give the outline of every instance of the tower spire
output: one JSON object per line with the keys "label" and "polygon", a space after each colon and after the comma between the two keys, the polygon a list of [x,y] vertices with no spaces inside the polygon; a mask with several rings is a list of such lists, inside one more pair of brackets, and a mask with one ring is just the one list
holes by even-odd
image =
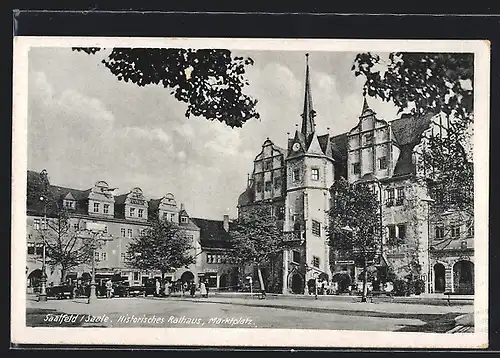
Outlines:
{"label": "tower spire", "polygon": [[304,106],[302,115],[302,122],[301,131],[307,139],[315,131],[314,118],[316,114],[313,108],[312,96],[311,91],[309,72],[309,67],[308,58],[310,54],[306,53],[306,66],[305,83],[305,87]]}

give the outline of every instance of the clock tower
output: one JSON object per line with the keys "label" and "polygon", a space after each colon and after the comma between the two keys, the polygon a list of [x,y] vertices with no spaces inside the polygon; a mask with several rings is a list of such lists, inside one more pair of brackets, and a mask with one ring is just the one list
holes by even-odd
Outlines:
{"label": "clock tower", "polygon": [[329,250],[326,230],[328,226],[329,191],[334,179],[334,163],[329,134],[318,136],[315,131],[315,119],[316,113],[313,108],[309,71],[308,54],[306,54],[305,92],[301,128],[296,130],[294,137],[289,139],[287,154],[285,161],[286,175],[285,210],[284,230],[289,241],[288,247],[283,254],[283,293],[295,293],[300,285],[306,293],[309,281],[326,277],[331,278],[329,259]]}

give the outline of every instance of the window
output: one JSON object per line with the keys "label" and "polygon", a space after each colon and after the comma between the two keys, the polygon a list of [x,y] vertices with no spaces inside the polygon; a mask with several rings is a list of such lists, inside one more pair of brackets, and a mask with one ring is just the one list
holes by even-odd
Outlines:
{"label": "window", "polygon": [[95,252],[94,255],[95,260],[98,261],[99,261],[100,257],[100,253],[99,252]]}
{"label": "window", "polygon": [[31,242],[32,243],[28,243],[27,252],[28,255],[34,255],[35,253],[35,244]]}
{"label": "window", "polygon": [[360,163],[354,163],[352,164],[353,174],[360,174],[361,172],[361,168]]}
{"label": "window", "polygon": [[107,225],[104,225],[104,231],[103,229],[104,233],[105,233],[109,232],[108,231]]}
{"label": "window", "polygon": [[263,186],[262,182],[257,182],[257,188],[256,186],[257,192],[262,192],[262,186]]}
{"label": "window", "polygon": [[474,236],[474,224],[472,223],[470,223],[468,227],[468,236],[470,237]]}
{"label": "window", "polygon": [[271,181],[267,181],[266,183],[265,181],[265,191],[271,191],[272,184]]}
{"label": "window", "polygon": [[440,239],[444,238],[444,227],[442,226],[436,226],[435,231],[435,235],[436,239]]}
{"label": "window", "polygon": [[281,184],[281,178],[279,177],[275,177],[274,180],[274,188],[276,189],[280,188]]}
{"label": "window", "polygon": [[315,181],[319,180],[319,169],[317,168],[312,168],[311,171],[311,179]]}
{"label": "window", "polygon": [[404,188],[402,187],[400,187],[396,189],[397,197],[396,201],[396,205],[402,205],[404,200],[405,195]]}
{"label": "window", "polygon": [[284,219],[285,211],[284,206],[277,206],[276,208],[275,206],[275,211],[274,215],[277,219],[281,220]]}
{"label": "window", "polygon": [[133,234],[133,231],[130,227],[127,231],[128,237],[131,238],[132,238]]}
{"label": "window", "polygon": [[33,221],[33,226],[35,230],[39,230],[40,228],[40,219],[36,218]]}
{"label": "window", "polygon": [[206,259],[207,263],[213,263],[213,256],[214,255],[210,254],[207,253],[206,257],[207,257]]}
{"label": "window", "polygon": [[79,229],[79,224],[78,223],[74,223],[73,226],[74,229],[77,230]]}
{"label": "window", "polygon": [[127,261],[127,254],[125,253],[121,253],[121,261],[123,262]]}
{"label": "window", "polygon": [[383,170],[387,169],[388,165],[387,157],[385,156],[378,158],[379,165],[379,169],[382,170]]}
{"label": "window", "polygon": [[293,172],[293,181],[299,181],[300,179],[300,170],[298,169],[294,169]]}
{"label": "window", "polygon": [[292,253],[292,258],[293,262],[298,263],[300,263],[301,255],[299,251],[293,250]]}
{"label": "window", "polygon": [[405,239],[406,237],[406,225],[402,224],[401,224],[397,226],[398,228],[398,237],[401,239]]}
{"label": "window", "polygon": [[393,206],[395,203],[394,197],[395,193],[394,189],[392,187],[391,189],[387,189],[387,200],[386,205],[389,206]]}
{"label": "window", "polygon": [[176,214],[172,213],[170,215],[170,220],[172,223],[175,219],[175,215]]}
{"label": "window", "polygon": [[321,234],[321,223],[315,220],[312,220],[312,231],[313,235],[318,236],[322,235]]}
{"label": "window", "polygon": [[363,136],[363,145],[368,145],[372,144],[373,138],[373,133],[368,133]]}
{"label": "window", "polygon": [[218,264],[221,263],[221,258],[222,260],[221,255],[216,255],[217,259],[217,262]]}
{"label": "window", "polygon": [[94,203],[93,206],[93,212],[99,212],[99,203]]}
{"label": "window", "polygon": [[181,223],[187,223],[188,222],[188,218],[184,216],[182,216],[181,219]]}
{"label": "window", "polygon": [[130,208],[129,211],[129,216],[133,217],[134,215],[135,217],[135,208]]}
{"label": "window", "polygon": [[103,207],[103,213],[107,214],[109,213],[109,209],[110,205],[108,204],[104,204]]}
{"label": "window", "polygon": [[266,160],[264,163],[264,170],[268,170],[272,169],[272,159],[270,160]]}
{"label": "window", "polygon": [[451,236],[454,238],[456,238],[460,236],[460,226],[456,225],[452,225],[451,230]]}
{"label": "window", "polygon": [[319,268],[320,264],[320,258],[316,256],[313,256],[313,266],[317,268]]}
{"label": "window", "polygon": [[121,236],[124,237],[126,236],[126,229],[125,228],[121,228]]}
{"label": "window", "polygon": [[138,209],[138,217],[141,218],[143,217],[143,214],[144,210],[142,209]]}
{"label": "window", "polygon": [[37,255],[42,256],[43,254],[43,243],[37,243],[35,249],[36,256]]}
{"label": "window", "polygon": [[467,247],[467,242],[466,240],[462,240],[461,243],[461,249],[466,249]]}
{"label": "window", "polygon": [[107,254],[106,252],[102,252],[101,255],[101,260],[103,261],[107,260]]}
{"label": "window", "polygon": [[68,209],[73,209],[74,207],[74,201],[70,200],[64,200],[64,207]]}
{"label": "window", "polygon": [[133,275],[133,279],[134,281],[138,281],[139,279],[139,272],[134,272]]}
{"label": "window", "polygon": [[396,237],[396,226],[394,225],[388,225],[388,234],[390,239],[395,239]]}

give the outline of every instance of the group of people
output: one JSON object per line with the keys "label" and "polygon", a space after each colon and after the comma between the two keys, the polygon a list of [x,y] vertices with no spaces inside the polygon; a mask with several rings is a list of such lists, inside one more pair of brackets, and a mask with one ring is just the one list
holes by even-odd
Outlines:
{"label": "group of people", "polygon": [[[185,296],[188,291],[191,297],[196,297],[196,285],[193,279],[189,282],[185,281],[183,282],[179,282],[175,283],[167,282],[165,284],[164,292],[166,296],[170,296],[170,294],[177,291],[181,292],[182,296]],[[208,297],[208,288],[204,281],[200,281],[199,285],[199,289],[201,297]],[[161,295],[161,282],[156,278],[155,288],[157,297]]]}

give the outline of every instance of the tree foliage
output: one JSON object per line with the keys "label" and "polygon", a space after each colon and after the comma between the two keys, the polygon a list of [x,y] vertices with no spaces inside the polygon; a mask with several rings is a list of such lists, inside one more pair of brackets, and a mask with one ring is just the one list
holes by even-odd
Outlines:
{"label": "tree foliage", "polygon": [[67,211],[63,208],[60,208],[55,217],[48,218],[46,227],[43,223],[38,231],[40,237],[46,245],[46,252],[47,264],[53,267],[57,267],[61,269],[61,282],[64,282],[68,271],[73,268],[90,262],[93,254],[93,247],[86,242],[80,235],[79,230],[73,226]]}
{"label": "tree foliage", "polygon": [[[260,118],[255,108],[257,101],[242,91],[249,83],[245,75],[246,66],[253,65],[253,59],[246,57],[232,56],[231,51],[224,49],[202,49],[164,48],[113,48],[111,53],[101,61],[111,73],[116,76],[119,81],[131,82],[139,86],[153,85],[160,85],[171,90],[171,94],[179,101],[187,104],[186,116],[202,116],[209,120],[216,120],[222,122],[231,127],[241,127],[244,123],[252,118]],[[72,48],[76,51],[82,51],[88,54],[95,54],[102,49],[95,48]]]}
{"label": "tree foliage", "polygon": [[166,217],[162,219],[155,218],[151,224],[141,236],[132,239],[127,248],[128,266],[138,269],[148,271],[160,271],[163,275],[174,271],[179,268],[187,266],[195,263],[195,258],[193,252],[193,244],[179,225],[170,221]]}
{"label": "tree foliage", "polygon": [[329,210],[329,226],[328,230],[329,244],[333,249],[349,251],[362,259],[372,260],[375,253],[380,247],[380,227],[379,204],[376,195],[368,184],[360,183],[355,185],[348,183],[346,179],[341,178],[334,183],[331,189],[332,200],[332,204]]}
{"label": "tree foliage", "polygon": [[432,193],[437,205],[446,209],[452,207],[473,212],[473,164],[471,140],[473,129],[473,103],[474,57],[472,53],[404,53],[396,52],[389,54],[388,62],[375,53],[361,53],[356,56],[352,69],[357,77],[362,75],[366,78],[363,90],[364,94],[386,101],[392,101],[400,112],[409,112],[417,116],[434,115],[432,129],[426,135],[425,145],[421,150],[418,166],[432,182]]}
{"label": "tree foliage", "polygon": [[27,171],[27,207],[36,209],[51,208],[54,201],[54,198],[50,190],[50,183],[47,172],[43,171],[39,173],[31,171]]}
{"label": "tree foliage", "polygon": [[379,213],[379,203],[377,199],[377,195],[369,184],[365,183],[351,184],[345,178],[341,178],[334,183],[331,189],[332,203],[329,210],[329,221],[328,234],[329,244],[334,251],[347,252],[353,258],[356,264],[363,267],[363,295],[362,300],[366,302],[368,276],[370,261],[375,260],[379,252],[381,241],[381,225]]}
{"label": "tree foliage", "polygon": [[265,265],[279,253],[284,249],[282,227],[272,212],[272,206],[265,204],[256,204],[241,215],[229,232],[232,239],[234,257],[240,262],[248,264],[255,264],[261,266]]}

